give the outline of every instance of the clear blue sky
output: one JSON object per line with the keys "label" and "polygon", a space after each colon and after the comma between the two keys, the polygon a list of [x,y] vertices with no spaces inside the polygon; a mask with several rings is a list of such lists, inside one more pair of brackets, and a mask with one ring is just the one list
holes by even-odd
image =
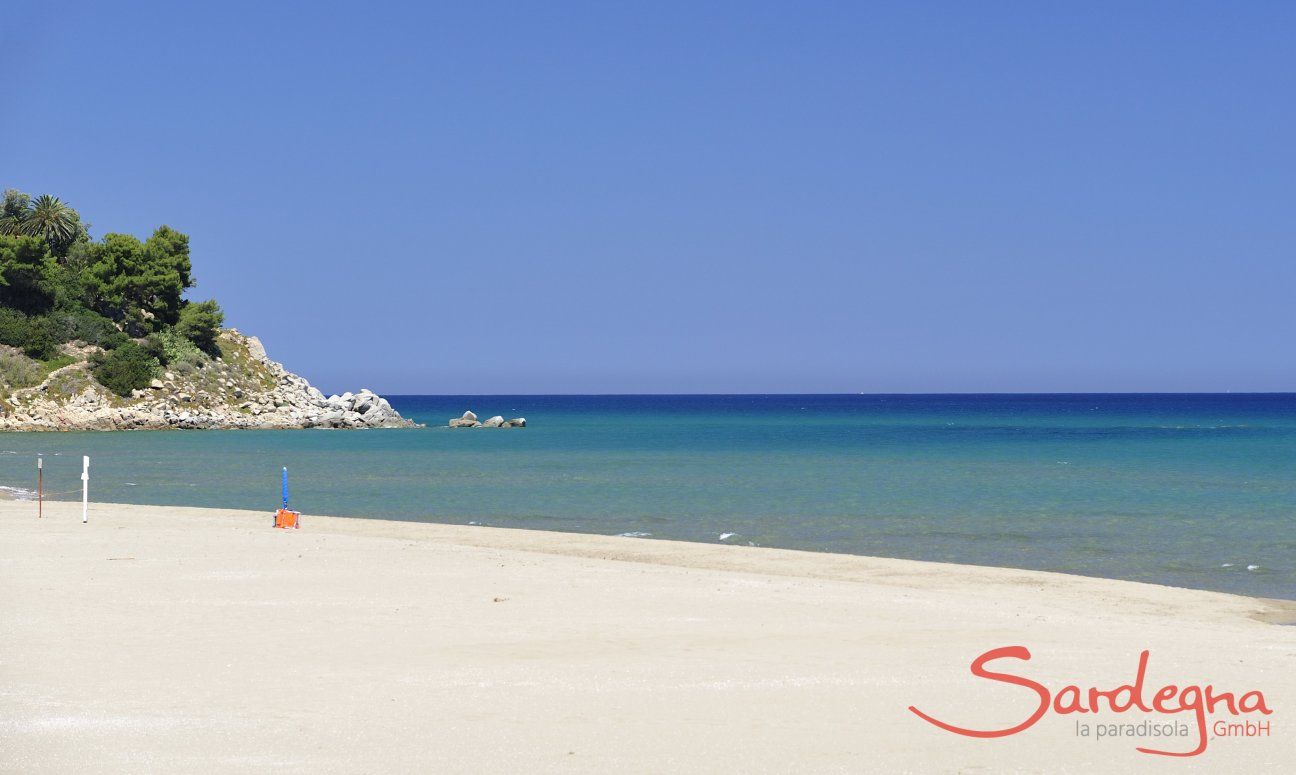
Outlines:
{"label": "clear blue sky", "polygon": [[217,296],[233,325],[262,337],[272,355],[330,391],[365,386],[392,393],[1296,390],[1296,5],[1289,3],[654,3],[220,4],[214,3],[8,3],[0,14],[0,62],[6,77],[0,136],[0,184],[64,197],[103,232],[147,233],[163,221],[190,234],[199,285],[194,297]]}

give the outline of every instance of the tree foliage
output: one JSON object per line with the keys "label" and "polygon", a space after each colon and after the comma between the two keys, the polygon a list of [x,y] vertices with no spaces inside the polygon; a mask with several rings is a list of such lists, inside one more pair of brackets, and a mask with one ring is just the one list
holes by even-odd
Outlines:
{"label": "tree foliage", "polygon": [[181,309],[179,320],[175,328],[176,332],[194,344],[197,348],[210,355],[215,356],[219,354],[216,341],[225,316],[214,299],[200,302],[190,302]]}
{"label": "tree foliage", "polygon": [[178,323],[184,290],[193,286],[187,236],[163,225],[144,243],[133,236],[113,233],[105,235],[101,243],[92,245],[87,264],[81,272],[81,282],[86,296],[98,312],[121,323],[130,333],[140,336]]}
{"label": "tree foliage", "polygon": [[44,242],[37,237],[0,235],[0,305],[29,313],[45,312],[53,306],[56,286],[57,265],[50,255]]}
{"label": "tree foliage", "polygon": [[24,234],[43,238],[54,252],[63,253],[74,242],[85,235],[85,229],[77,212],[58,198],[48,195],[42,195],[34,199],[24,221],[22,228]]}
{"label": "tree foliage", "polygon": [[63,255],[72,244],[87,237],[87,230],[76,210],[58,198],[47,194],[33,198],[24,193],[11,189],[5,191],[3,202],[0,206],[0,234],[30,236],[43,240],[55,255]]}
{"label": "tree foliage", "polygon": [[0,235],[16,236],[22,234],[22,226],[29,211],[31,198],[28,194],[12,189],[7,189],[3,195],[3,199],[0,203]]}
{"label": "tree foliage", "polygon": [[54,195],[34,196],[9,188],[0,200],[0,343],[18,347],[30,356],[45,359],[56,357],[63,342],[79,341],[104,349],[94,359],[92,371],[102,384],[123,395],[146,384],[158,367],[160,360],[131,338],[148,336],[147,344],[161,359],[204,360],[199,350],[214,355],[223,315],[216,301],[188,302],[183,296],[194,284],[188,236],[163,224],[145,242],[129,234],[109,233],[95,242],[77,211]]}

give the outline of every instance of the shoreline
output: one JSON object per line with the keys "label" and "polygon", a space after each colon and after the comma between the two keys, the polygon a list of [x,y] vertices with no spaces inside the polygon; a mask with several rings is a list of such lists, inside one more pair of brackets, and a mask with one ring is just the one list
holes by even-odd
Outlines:
{"label": "shoreline", "polygon": [[[1044,570],[959,563],[738,544],[710,543],[661,537],[628,536],[510,527],[363,517],[302,514],[303,530],[312,522],[323,521],[329,531],[342,534],[430,540],[455,545],[695,569],[850,582],[903,584],[908,577],[942,575],[954,579],[961,575],[992,576],[995,583],[1010,584],[1109,583],[1216,596],[1254,603],[1262,609],[1252,615],[1259,621],[1296,625],[1296,599],[1267,598],[1212,590]],[[236,514],[245,519],[271,522],[272,512],[204,507],[173,507],[111,502],[103,502],[103,506],[193,510],[216,516]],[[352,522],[362,523],[364,527],[346,528]]]}
{"label": "shoreline", "polygon": [[[1219,595],[1256,601],[1277,609],[1263,620],[1296,625],[1296,597],[1287,599],[1094,575],[996,565],[984,565],[898,557],[738,544],[712,543],[660,536],[631,536],[477,524],[395,519],[376,517],[303,514],[303,521],[326,520],[339,525],[351,521],[392,525],[427,525],[447,532],[442,538],[485,548],[505,548],[573,556],[604,557],[604,550],[595,545],[582,547],[579,541],[561,541],[560,537],[586,537],[614,542],[605,548],[626,561],[783,575],[792,575],[786,568],[801,556],[835,558],[841,562],[831,564],[838,570],[817,577],[847,581],[868,580],[869,576],[862,567],[852,567],[852,560],[886,563],[901,563],[976,571],[987,570],[1139,585]],[[177,509],[215,514],[269,515],[274,512],[199,506],[143,504],[120,501],[91,502],[92,513],[95,505],[152,509]],[[33,502],[34,490],[15,486],[0,486],[0,503]],[[634,546],[620,543],[634,541],[648,544],[661,543],[699,548],[673,552],[667,549],[635,551]],[[718,555],[705,551],[712,548],[774,554],[755,558]],[[529,545],[525,537],[531,535],[552,537]],[[476,531],[499,531],[494,540],[488,540]],[[383,533],[380,529],[362,531],[374,535]],[[47,499],[45,504],[73,502]]]}
{"label": "shoreline", "polygon": [[[1150,651],[1149,688],[1189,681],[1235,691],[1259,689],[1280,713],[1296,704],[1296,627],[1282,626],[1296,606],[1238,595],[1043,572],[786,550],[503,528],[304,515],[302,530],[274,530],[269,512],[95,503],[82,525],[79,502],[52,501],[39,521],[26,501],[0,504],[0,635],[6,691],[0,694],[0,768],[30,772],[154,770],[333,772],[366,770],[545,771],[854,771],[867,768],[949,771],[985,767],[1076,772],[1145,769],[1166,763],[1136,750],[1136,740],[1080,740],[1073,717],[1050,715],[1023,734],[992,741],[971,740],[933,728],[908,711],[914,705],[968,725],[1008,726],[1028,713],[1030,693],[969,677],[969,661],[991,648],[1028,646],[1032,659],[1002,666],[1048,685],[1114,686],[1130,680],[1141,651]],[[1213,740],[1195,764],[1265,772],[1296,755],[1296,736],[1278,727],[1271,737]]]}

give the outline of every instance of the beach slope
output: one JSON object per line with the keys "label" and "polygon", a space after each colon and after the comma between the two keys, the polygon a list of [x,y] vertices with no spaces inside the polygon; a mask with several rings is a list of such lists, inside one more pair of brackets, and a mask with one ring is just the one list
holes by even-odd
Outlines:
{"label": "beach slope", "polygon": [[[765,549],[471,527],[305,516],[301,531],[272,530],[269,513],[96,504],[84,526],[78,504],[48,504],[40,521],[31,502],[0,502],[0,772],[222,771],[343,772],[419,771],[712,772],[1005,771],[1281,771],[1296,759],[1296,731],[1285,720],[1296,708],[1296,625],[1286,605],[1215,593],[1044,573]],[[1213,685],[1219,690],[1261,690],[1273,713],[1268,736],[1213,738],[1202,756],[1177,759],[1137,752],[1139,744],[1188,751],[1198,742],[1191,712],[1172,719],[1193,726],[1192,736],[1158,740],[1078,737],[1076,723],[1141,721],[1143,716],[1047,714],[1020,735],[978,740],[945,732],[915,716],[910,705],[964,727],[1003,728],[1022,722],[1039,702],[1030,689],[970,676],[969,663],[989,648],[1027,646],[1031,660],[1002,659],[993,666],[1057,689],[1068,683],[1110,689],[1133,680],[1141,651],[1149,649],[1148,694],[1167,683]]]}

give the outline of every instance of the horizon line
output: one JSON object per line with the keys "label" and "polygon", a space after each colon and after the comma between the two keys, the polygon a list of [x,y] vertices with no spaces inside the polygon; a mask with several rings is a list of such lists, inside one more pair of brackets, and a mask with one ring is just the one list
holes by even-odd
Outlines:
{"label": "horizon line", "polygon": [[705,397],[740,396],[760,397],[773,396],[869,396],[878,397],[901,396],[1224,396],[1228,395],[1245,396],[1296,396],[1296,390],[1288,391],[1053,391],[1049,392],[1033,391],[1022,391],[880,392],[715,392],[672,392],[650,393],[621,392],[563,393],[521,393],[515,392],[493,393],[474,393],[470,392],[452,393],[404,393],[386,392],[381,395],[392,397],[526,396],[531,397]]}

